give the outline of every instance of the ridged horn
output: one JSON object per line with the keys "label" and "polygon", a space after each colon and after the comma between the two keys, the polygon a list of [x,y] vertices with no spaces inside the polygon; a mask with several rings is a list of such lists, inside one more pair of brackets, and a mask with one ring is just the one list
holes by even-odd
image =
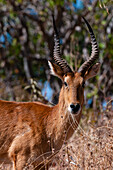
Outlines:
{"label": "ridged horn", "polygon": [[91,65],[93,65],[95,61],[99,58],[99,53],[98,44],[97,44],[95,36],[92,29],[87,20],[83,17],[82,17],[84,20],[88,28],[91,38],[92,50],[90,58],[82,64],[83,65],[79,68],[78,72],[81,72],[83,76],[84,76],[84,75]]}
{"label": "ridged horn", "polygon": [[53,58],[55,61],[57,65],[61,67],[65,75],[66,74],[69,72],[73,72],[72,71],[70,67],[66,61],[67,60],[65,60],[61,57],[60,48],[60,42],[58,33],[55,22],[54,15],[52,15],[53,20],[54,34],[54,47],[53,54]]}

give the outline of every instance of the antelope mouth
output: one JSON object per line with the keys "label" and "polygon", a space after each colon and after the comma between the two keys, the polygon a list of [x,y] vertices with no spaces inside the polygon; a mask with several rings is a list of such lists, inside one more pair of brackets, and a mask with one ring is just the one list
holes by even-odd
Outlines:
{"label": "antelope mouth", "polygon": [[76,103],[78,104],[70,104],[69,108],[68,106],[68,110],[71,114],[75,114],[76,115],[80,113],[81,109],[81,108],[80,104]]}

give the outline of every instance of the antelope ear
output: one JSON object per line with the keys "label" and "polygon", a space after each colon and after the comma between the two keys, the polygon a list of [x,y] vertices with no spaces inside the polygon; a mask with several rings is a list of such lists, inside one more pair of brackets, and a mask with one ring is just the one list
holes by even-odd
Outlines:
{"label": "antelope ear", "polygon": [[51,74],[58,77],[62,80],[63,80],[64,73],[62,69],[57,65],[53,63],[52,64],[49,60],[48,62],[48,66],[49,64]]}
{"label": "antelope ear", "polygon": [[97,75],[98,72],[100,68],[100,63],[97,63],[95,64],[89,68],[87,72],[85,73],[84,78],[86,80],[87,80]]}

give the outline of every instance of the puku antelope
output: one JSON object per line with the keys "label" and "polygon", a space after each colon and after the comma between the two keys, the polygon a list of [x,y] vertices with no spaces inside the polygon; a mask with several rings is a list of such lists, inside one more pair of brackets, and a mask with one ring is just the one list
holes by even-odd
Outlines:
{"label": "puku antelope", "polygon": [[[67,63],[62,57],[61,59],[60,51],[60,47],[59,38],[54,19],[53,16],[54,36],[54,48],[53,55],[54,63],[49,61],[50,70],[52,74],[58,77],[62,80],[63,84],[60,92],[58,104],[52,107],[38,102],[12,102],[0,100],[0,160],[3,161],[5,157],[7,160],[7,155],[13,163],[13,169],[20,170],[24,169],[26,166],[26,170],[31,164],[33,166],[38,165],[45,159],[52,154],[52,148],[54,148],[54,151],[58,151],[64,143],[64,140],[68,140],[72,135],[77,127],[81,117],[81,114],[84,101],[84,89],[85,81],[95,76],[99,70],[100,64],[95,62],[99,57],[99,52],[97,43],[92,29],[88,22],[84,19],[89,31],[91,38],[92,50],[90,58],[80,67],[78,71],[73,71]],[[74,130],[72,126],[73,121],[76,125]]]}

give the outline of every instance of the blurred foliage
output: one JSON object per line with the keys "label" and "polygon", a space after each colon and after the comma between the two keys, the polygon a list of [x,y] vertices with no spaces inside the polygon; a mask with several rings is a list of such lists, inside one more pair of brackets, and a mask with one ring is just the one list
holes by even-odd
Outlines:
{"label": "blurred foliage", "polygon": [[[0,0],[0,83],[7,84],[5,92],[10,92],[6,89],[13,89],[18,83],[22,83],[26,86],[31,78],[36,78],[38,84],[41,80],[43,82],[46,80],[50,81],[51,85],[55,92],[55,93],[59,91],[59,85],[60,81],[56,82],[56,78],[50,77],[49,72],[47,61],[52,59],[53,45],[53,36],[52,13],[54,13],[57,27],[61,38],[61,52],[63,56],[69,63],[74,69],[78,69],[83,62],[90,56],[91,49],[90,38],[88,32],[84,23],[81,16],[85,17],[91,25],[93,29],[96,36],[100,51],[100,61],[102,65],[101,70],[99,76],[90,80],[86,84],[86,93],[88,98],[94,98],[99,99],[98,102],[102,102],[104,99],[108,100],[113,97],[113,49],[112,51],[113,43],[113,38],[112,34],[113,30],[113,2],[105,0],[87,0],[89,1],[68,0],[62,1],[64,0],[39,0],[14,0]],[[15,99],[15,95],[12,95],[11,98],[7,98],[8,100]],[[1,93],[0,97],[5,98]],[[42,88],[43,86],[39,87]]]}

